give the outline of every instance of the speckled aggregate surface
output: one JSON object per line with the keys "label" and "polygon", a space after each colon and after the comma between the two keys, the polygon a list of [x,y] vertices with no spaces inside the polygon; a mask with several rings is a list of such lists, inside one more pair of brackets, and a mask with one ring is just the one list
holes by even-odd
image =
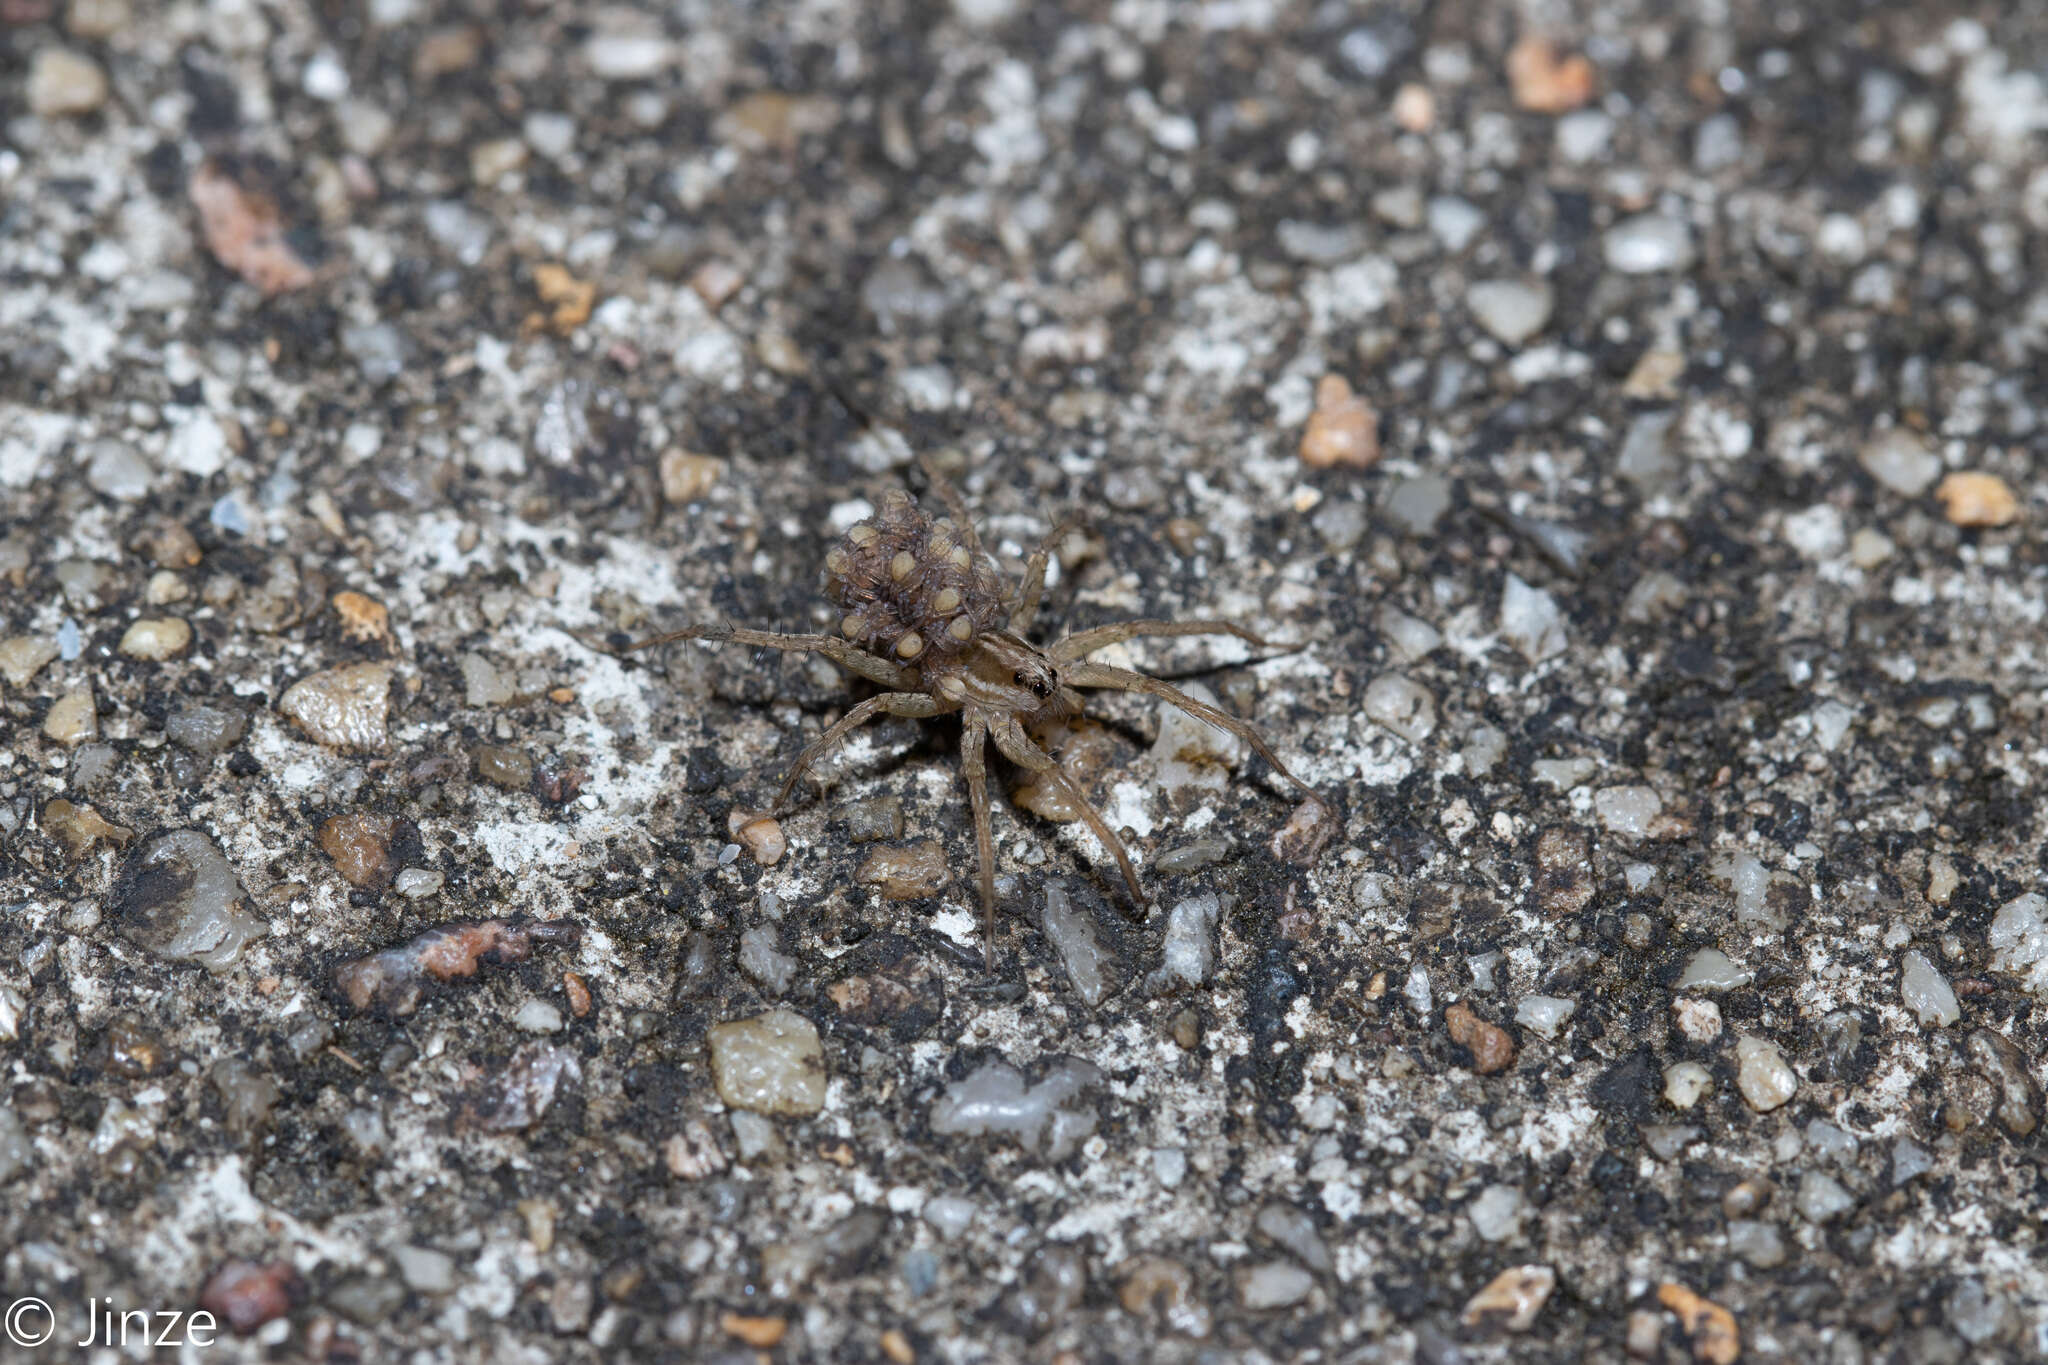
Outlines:
{"label": "speckled aggregate surface", "polygon": [[[260,1323],[185,1358],[386,1360],[1959,1361],[2048,1355],[2042,1115],[2046,647],[2040,359],[2048,340],[2048,24],[2040,6],[1115,3],[476,5],[0,0],[0,1300],[44,1299],[76,1341],[86,1305],[188,1311],[227,1262],[250,1262]],[[1007,573],[1071,510],[1046,620],[1052,631],[1135,616],[1230,616],[1298,649],[1137,641],[1107,657],[1208,689],[1329,798],[1333,837],[1306,867],[1274,844],[1296,801],[1263,763],[1126,695],[1056,742],[1131,848],[1156,902],[1141,918],[1085,831],[998,802],[999,968],[987,977],[952,723],[881,722],[855,739],[778,830],[748,826],[794,753],[860,694],[822,660],[692,644],[619,657],[606,644],[700,621],[830,631],[819,558],[890,487],[923,488],[918,451],[958,482]],[[0,1360],[80,1353],[0,1342]]]}

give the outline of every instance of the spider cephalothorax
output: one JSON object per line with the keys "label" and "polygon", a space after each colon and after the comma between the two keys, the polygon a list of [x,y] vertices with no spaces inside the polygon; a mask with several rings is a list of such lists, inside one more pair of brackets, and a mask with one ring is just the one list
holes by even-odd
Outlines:
{"label": "spider cephalothorax", "polygon": [[888,690],[858,703],[797,756],[778,794],[776,810],[785,806],[801,774],[852,730],[879,715],[930,717],[958,712],[962,719],[962,762],[974,821],[987,962],[993,967],[995,892],[985,751],[988,744],[1064,799],[1115,859],[1134,902],[1146,901],[1126,848],[1060,765],[1031,739],[1028,730],[1043,721],[1076,716],[1083,710],[1078,688],[1109,688],[1153,695],[1246,741],[1313,802],[1317,794],[1290,772],[1251,726],[1152,677],[1086,660],[1109,645],[1135,637],[1229,634],[1264,647],[1257,634],[1230,622],[1138,620],[1081,630],[1041,650],[1026,638],[1039,608],[1050,553],[1067,528],[1057,530],[1032,554],[1018,589],[1010,594],[982,548],[957,493],[933,480],[951,515],[934,520],[905,492],[886,494],[872,517],[855,524],[825,556],[823,589],[843,613],[838,635],[776,634],[723,625],[694,627],[636,643],[634,649],[691,637],[821,654]]}

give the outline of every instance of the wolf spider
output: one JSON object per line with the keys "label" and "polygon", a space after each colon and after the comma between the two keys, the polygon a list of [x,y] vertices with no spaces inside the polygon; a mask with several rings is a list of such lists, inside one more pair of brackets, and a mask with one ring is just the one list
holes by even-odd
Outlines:
{"label": "wolf spider", "polygon": [[907,492],[891,490],[871,519],[854,524],[824,558],[823,590],[844,612],[840,635],[773,633],[721,624],[690,627],[632,643],[629,651],[692,638],[797,652],[814,652],[889,690],[857,703],[796,757],[771,810],[784,811],[797,782],[812,765],[856,728],[881,715],[927,718],[958,712],[962,718],[961,760],[973,813],[987,969],[994,969],[995,891],[985,748],[988,742],[1066,801],[1115,860],[1135,904],[1147,904],[1128,851],[1072,779],[1026,732],[1036,724],[1080,715],[1084,706],[1076,688],[1115,689],[1154,696],[1247,742],[1312,803],[1322,804],[1316,792],[1290,772],[1252,726],[1153,677],[1086,660],[1093,653],[1136,636],[1232,635],[1262,649],[1271,645],[1246,627],[1222,620],[1134,620],[1084,629],[1042,649],[1026,640],[1041,604],[1049,555],[1074,523],[1063,522],[1032,553],[1017,591],[1010,594],[985,553],[958,492],[928,471],[934,490],[952,515],[932,520]]}

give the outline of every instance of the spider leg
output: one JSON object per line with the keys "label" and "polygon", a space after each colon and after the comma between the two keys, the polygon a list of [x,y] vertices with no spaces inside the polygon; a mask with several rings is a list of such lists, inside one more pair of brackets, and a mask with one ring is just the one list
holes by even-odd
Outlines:
{"label": "spider leg", "polygon": [[918,464],[926,479],[929,490],[943,502],[950,517],[958,524],[962,538],[972,554],[978,559],[982,556],[982,548],[976,528],[966,503],[956,488],[939,471],[927,456],[920,456]]}
{"label": "spider leg", "polygon": [[1248,743],[1284,777],[1312,800],[1321,801],[1319,794],[1291,772],[1250,724],[1196,699],[1162,681],[1136,672],[1099,664],[1077,662],[1064,669],[1064,680],[1072,686],[1106,688],[1148,694],[1162,699],[1186,713],[1232,734]]}
{"label": "spider leg", "polygon": [[924,719],[941,713],[940,703],[921,693],[887,693],[864,700],[855,706],[800,753],[786,776],[771,809],[778,814],[783,810],[797,781],[808,768],[853,730],[882,714]]}
{"label": "spider leg", "polygon": [[979,889],[984,915],[985,969],[992,974],[994,970],[994,942],[996,924],[990,803],[987,788],[985,749],[988,736],[986,720],[978,713],[969,711],[963,719],[961,758],[963,775],[966,779],[975,831]]}
{"label": "spider leg", "polygon": [[916,670],[900,666],[858,649],[839,637],[826,635],[771,633],[721,624],[691,627],[638,641],[624,647],[621,654],[688,638],[796,652],[817,652],[864,678],[901,692],[917,687],[920,675]]}
{"label": "spider leg", "polygon": [[1181,621],[1143,619],[1106,625],[1074,633],[1052,645],[1047,652],[1055,659],[1064,662],[1077,660],[1106,647],[1138,636],[1183,636],[1213,634],[1232,635],[1260,648],[1284,648],[1233,622],[1205,619]]}
{"label": "spider leg", "polygon": [[1000,752],[1012,762],[1041,777],[1079,812],[1084,822],[1102,845],[1114,856],[1134,902],[1142,909],[1148,902],[1125,847],[1062,767],[1033,743],[1013,716],[1001,715],[992,719],[991,734]]}
{"label": "spider leg", "polygon": [[1043,596],[1047,568],[1053,550],[1081,521],[1079,514],[1069,514],[1041,542],[1029,558],[1018,593],[1013,602],[1007,626],[1012,633],[1022,636],[1028,632],[1033,624]]}

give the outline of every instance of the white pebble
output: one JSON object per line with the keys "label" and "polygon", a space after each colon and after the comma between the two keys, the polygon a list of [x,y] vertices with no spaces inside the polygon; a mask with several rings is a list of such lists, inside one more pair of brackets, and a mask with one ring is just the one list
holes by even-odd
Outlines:
{"label": "white pebble", "polygon": [[1526,1211],[1524,1197],[1519,1189],[1505,1184],[1495,1184],[1487,1187],[1467,1206],[1467,1215],[1479,1236],[1489,1242],[1501,1242],[1518,1234]]}
{"label": "white pebble", "polygon": [[1502,637],[1531,663],[1539,663],[1564,651],[1569,642],[1564,615],[1550,593],[1533,587],[1513,573],[1506,577],[1500,609],[1499,621]]}
{"label": "white pebble", "polygon": [[1758,1111],[1767,1111],[1780,1107],[1792,1097],[1798,1087],[1798,1077],[1775,1043],[1750,1035],[1741,1035],[1736,1042],[1738,1065],[1737,1085],[1745,1100]]}
{"label": "white pebble", "polygon": [[1595,811],[1603,826],[1610,832],[1633,838],[1643,838],[1651,836],[1662,813],[1662,799],[1652,787],[1640,785],[1603,788],[1594,795]]}
{"label": "white pebble", "polygon": [[1466,305],[1481,325],[1498,340],[1509,347],[1519,347],[1542,330],[1550,319],[1554,302],[1553,292],[1547,284],[1505,280],[1490,280],[1475,283],[1466,290]]}
{"label": "white pebble", "polygon": [[1575,1000],[1541,995],[1531,995],[1520,1001],[1515,1016],[1516,1022],[1548,1039],[1554,1039],[1575,1010]]}
{"label": "white pebble", "polygon": [[1607,230],[1603,244],[1605,258],[1609,267],[1625,274],[1642,274],[1685,270],[1693,264],[1695,255],[1689,227],[1676,220],[1656,213],[1646,213],[1628,219]]}
{"label": "white pebble", "polygon": [[1664,1099],[1678,1110],[1689,1110],[1713,1085],[1712,1073],[1703,1064],[1693,1061],[1682,1061],[1669,1066],[1664,1073]]}
{"label": "white pebble", "polygon": [[529,1033],[551,1033],[560,1030],[564,1024],[564,1018],[560,1009],[551,1003],[540,999],[529,999],[515,1012],[512,1022],[516,1028]]}
{"label": "white pebble", "polygon": [[1702,948],[1692,956],[1675,987],[1678,991],[1701,990],[1725,990],[1738,989],[1749,984],[1753,979],[1753,974],[1737,966],[1725,953],[1713,948]]}
{"label": "white pebble", "polygon": [[1863,468],[1885,488],[1903,497],[1916,498],[1926,492],[1942,474],[1942,460],[1924,436],[1907,428],[1892,427],[1876,433],[1861,447],[1858,458]]}
{"label": "white pebble", "polygon": [[1906,1007],[1915,1014],[1923,1026],[1944,1027],[1960,1020],[1960,1009],[1955,992],[1947,979],[1922,952],[1915,950],[1905,953],[1901,962],[1900,985],[1902,999]]}
{"label": "white pebble", "polygon": [[1367,687],[1362,699],[1362,711],[1371,720],[1411,743],[1420,744],[1427,740],[1436,727],[1435,703],[1431,693],[1404,675],[1387,673],[1374,679]]}

